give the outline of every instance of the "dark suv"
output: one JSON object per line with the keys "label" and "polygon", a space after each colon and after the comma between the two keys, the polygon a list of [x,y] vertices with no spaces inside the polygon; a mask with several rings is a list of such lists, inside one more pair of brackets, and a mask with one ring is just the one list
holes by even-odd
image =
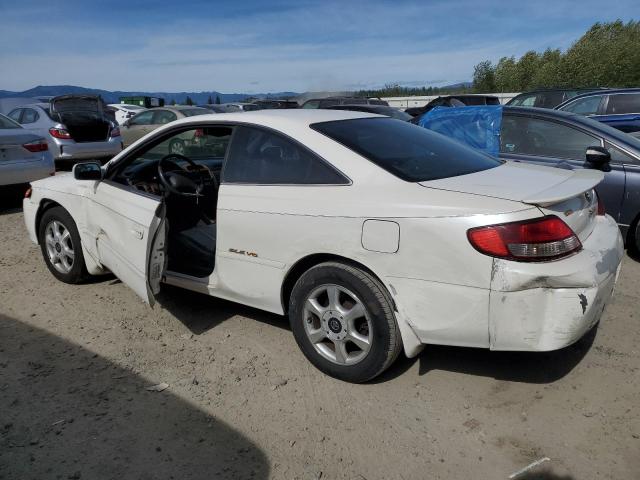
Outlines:
{"label": "dark suv", "polygon": [[557,106],[555,109],[588,116],[603,123],[628,133],[640,131],[640,88],[630,88],[626,89],[614,89],[592,92],[577,96]]}
{"label": "dark suv", "polygon": [[322,109],[339,105],[376,105],[389,106],[387,102],[383,100],[359,97],[326,97],[328,98],[316,99],[310,99],[304,102],[301,108],[306,109]]}
{"label": "dark suv", "polygon": [[606,89],[597,87],[599,88],[569,89],[546,89],[522,93],[516,96],[506,103],[507,106],[515,106],[532,107],[553,109],[564,102],[579,95]]}

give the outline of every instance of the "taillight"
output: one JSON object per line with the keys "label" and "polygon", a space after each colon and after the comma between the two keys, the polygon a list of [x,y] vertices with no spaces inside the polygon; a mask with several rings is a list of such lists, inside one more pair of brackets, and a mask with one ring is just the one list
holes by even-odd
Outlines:
{"label": "taillight", "polygon": [[38,140],[30,142],[29,142],[22,145],[24,148],[33,153],[47,151],[48,149],[48,145],[46,141],[47,140]]}
{"label": "taillight", "polygon": [[57,128],[53,127],[49,129],[49,133],[55,138],[62,139],[70,139],[72,138],[70,134],[66,129],[62,128]]}
{"label": "taillight", "polygon": [[605,205],[598,193],[596,191],[597,207],[597,214],[598,216],[602,216],[606,215],[606,212]]}
{"label": "taillight", "polygon": [[475,249],[484,254],[495,257],[520,261],[543,261],[556,259],[567,256],[582,249],[581,242],[568,225],[559,218],[553,215],[535,219],[474,228],[468,230],[467,235],[470,242]]}
{"label": "taillight", "polygon": [[120,135],[120,131],[119,127],[114,127],[111,131],[110,135],[112,138],[121,136]]}
{"label": "taillight", "polygon": [[32,188],[30,187],[25,191],[24,198],[29,199],[31,198],[32,194]]}

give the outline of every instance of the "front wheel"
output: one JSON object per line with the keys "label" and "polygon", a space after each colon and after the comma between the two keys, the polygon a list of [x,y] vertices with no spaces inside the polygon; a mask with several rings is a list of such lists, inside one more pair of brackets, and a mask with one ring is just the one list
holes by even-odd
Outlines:
{"label": "front wheel", "polygon": [[390,366],[397,357],[402,347],[400,334],[393,312],[392,302],[384,286],[372,275],[360,269],[341,263],[330,262],[318,265],[305,272],[294,286],[290,301],[289,316],[295,339],[305,356],[322,372],[339,379],[356,383],[364,382],[377,376]]}
{"label": "front wheel", "polygon": [[48,210],[43,214],[40,224],[38,237],[44,259],[48,268],[56,278],[66,283],[73,284],[80,283],[88,277],[83,255],[79,234],[75,223],[69,213],[63,207],[55,207]]}

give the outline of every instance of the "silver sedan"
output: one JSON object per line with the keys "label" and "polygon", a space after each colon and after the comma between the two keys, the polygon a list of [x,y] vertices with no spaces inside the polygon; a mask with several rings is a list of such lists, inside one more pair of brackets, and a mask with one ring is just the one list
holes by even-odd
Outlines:
{"label": "silver sedan", "polygon": [[49,150],[47,141],[42,137],[27,131],[17,123],[0,113],[0,186],[23,184],[53,175],[55,171],[53,158]]}

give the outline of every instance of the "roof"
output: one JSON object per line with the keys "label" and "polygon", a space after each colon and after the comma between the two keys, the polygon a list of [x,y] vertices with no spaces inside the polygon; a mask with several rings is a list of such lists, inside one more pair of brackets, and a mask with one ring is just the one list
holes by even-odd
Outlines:
{"label": "roof", "polygon": [[640,93],[640,88],[621,88],[617,89],[602,89],[591,91],[578,95],[566,100],[560,104],[555,107],[556,110],[571,102],[573,102],[577,99],[584,98],[592,96],[601,95],[621,94],[628,93]]}
{"label": "roof", "polygon": [[278,129],[298,129],[302,126],[307,127],[313,124],[322,122],[344,120],[374,117],[374,118],[383,116],[365,112],[342,110],[308,109],[282,109],[280,110],[264,110],[200,115],[178,120],[181,123],[199,123],[207,120],[218,123],[227,121],[231,122],[246,123],[252,123]]}

